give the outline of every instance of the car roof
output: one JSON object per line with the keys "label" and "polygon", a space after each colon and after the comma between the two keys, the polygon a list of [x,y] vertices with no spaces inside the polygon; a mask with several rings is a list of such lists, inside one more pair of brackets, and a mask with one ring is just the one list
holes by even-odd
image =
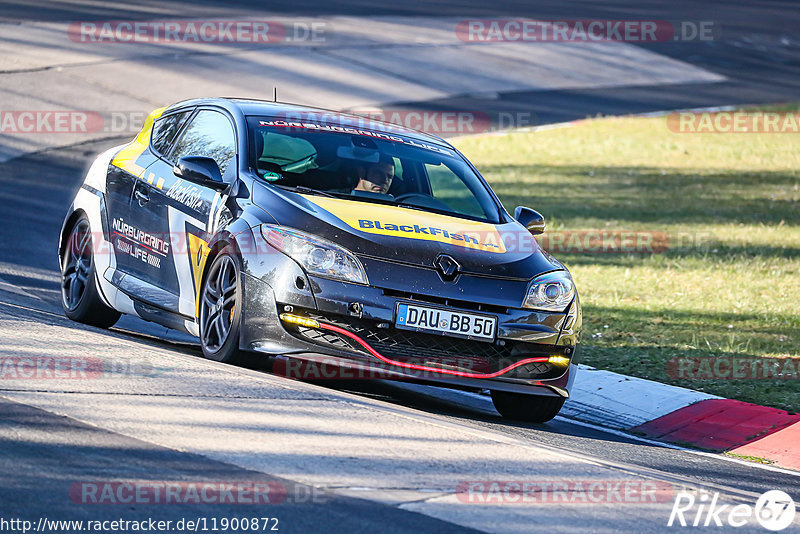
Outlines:
{"label": "car roof", "polygon": [[[395,124],[377,120],[367,117],[339,111],[287,103],[244,98],[221,97],[189,99],[168,106],[167,111],[180,107],[210,105],[222,107],[233,113],[239,112],[246,116],[265,116],[272,117],[286,115],[288,120],[303,120],[309,122],[327,123],[339,126],[353,127],[376,132],[398,134],[421,141],[432,143],[452,149],[452,145],[437,136]],[[301,118],[304,114],[309,118]]]}

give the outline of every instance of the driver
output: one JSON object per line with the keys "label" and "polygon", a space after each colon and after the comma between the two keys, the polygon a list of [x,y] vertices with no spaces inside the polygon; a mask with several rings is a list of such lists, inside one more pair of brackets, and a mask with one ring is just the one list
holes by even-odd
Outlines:
{"label": "driver", "polygon": [[365,166],[359,166],[356,171],[358,180],[358,184],[354,187],[354,191],[365,191],[383,194],[387,194],[391,186],[394,175],[395,167],[393,159],[388,156],[382,155],[377,163],[372,164]]}

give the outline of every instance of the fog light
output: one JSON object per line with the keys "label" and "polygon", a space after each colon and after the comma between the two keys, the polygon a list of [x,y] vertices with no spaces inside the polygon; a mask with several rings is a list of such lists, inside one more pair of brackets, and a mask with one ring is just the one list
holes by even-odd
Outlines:
{"label": "fog light", "polygon": [[548,362],[554,365],[559,366],[568,366],[571,360],[567,357],[559,355],[553,355],[548,358]]}
{"label": "fog light", "polygon": [[300,316],[291,314],[280,314],[280,319],[287,323],[293,324],[310,328],[319,328],[320,324],[318,321]]}

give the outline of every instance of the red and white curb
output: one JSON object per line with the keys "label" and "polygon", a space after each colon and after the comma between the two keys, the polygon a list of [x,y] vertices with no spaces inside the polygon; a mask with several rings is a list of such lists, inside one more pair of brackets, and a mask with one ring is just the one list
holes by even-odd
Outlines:
{"label": "red and white curb", "polygon": [[800,470],[800,415],[777,409],[719,397],[688,389],[615,373],[581,365],[569,398],[560,414],[569,418],[635,434],[654,440],[694,447],[715,452],[727,452],[739,455],[766,458],[775,462],[778,466]]}

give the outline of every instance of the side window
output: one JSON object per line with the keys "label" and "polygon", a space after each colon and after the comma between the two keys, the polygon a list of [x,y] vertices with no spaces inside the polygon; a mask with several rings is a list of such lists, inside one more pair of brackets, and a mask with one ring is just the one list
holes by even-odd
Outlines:
{"label": "side window", "polygon": [[176,113],[165,116],[155,121],[151,137],[153,149],[158,153],[162,155],[166,155],[178,132],[189,115],[189,110],[184,112]]}
{"label": "side window", "polygon": [[235,156],[235,136],[233,128],[227,117],[218,111],[202,110],[196,115],[179,140],[171,156],[174,161],[185,156],[203,156],[213,158],[217,163],[223,176],[228,166]]}
{"label": "side window", "polygon": [[467,215],[480,218],[487,216],[475,196],[461,178],[444,164],[434,165],[426,163],[425,170],[429,180],[433,197],[443,202],[455,211]]}

